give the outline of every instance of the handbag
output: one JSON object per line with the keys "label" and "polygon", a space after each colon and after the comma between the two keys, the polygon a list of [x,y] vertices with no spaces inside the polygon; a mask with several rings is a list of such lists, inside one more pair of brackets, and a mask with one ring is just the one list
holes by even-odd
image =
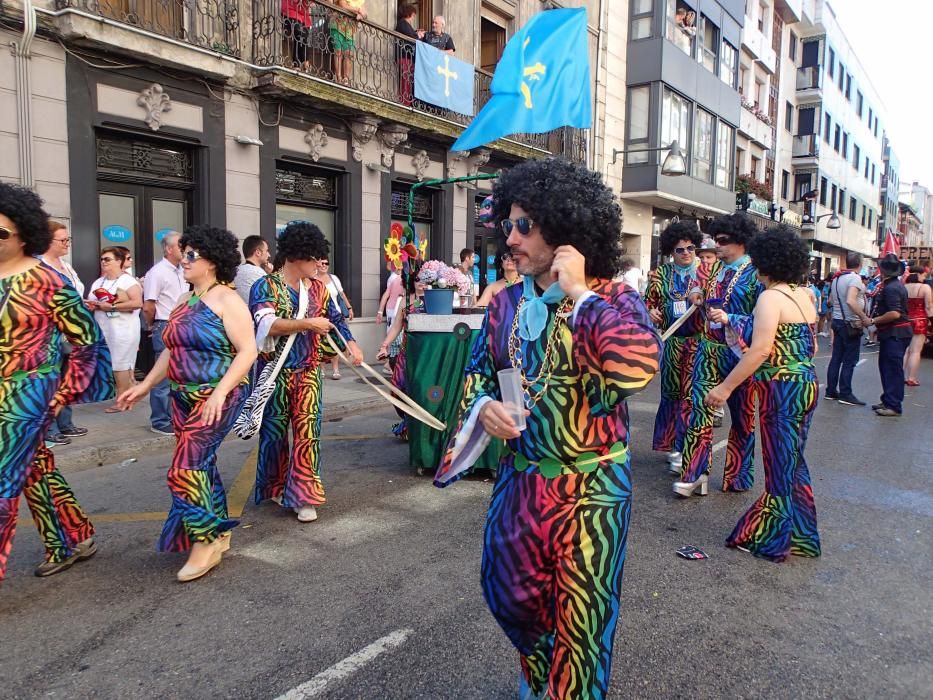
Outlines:
{"label": "handbag", "polygon": [[860,320],[846,320],[846,331],[848,339],[860,338],[863,334],[863,329]]}

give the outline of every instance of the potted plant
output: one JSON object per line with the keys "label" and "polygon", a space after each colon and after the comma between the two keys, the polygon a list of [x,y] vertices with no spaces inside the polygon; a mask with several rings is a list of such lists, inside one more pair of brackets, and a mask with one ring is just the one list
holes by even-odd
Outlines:
{"label": "potted plant", "polygon": [[424,287],[424,302],[426,314],[451,314],[453,310],[454,294],[469,295],[472,290],[472,281],[460,270],[437,260],[428,260],[420,267],[416,279]]}

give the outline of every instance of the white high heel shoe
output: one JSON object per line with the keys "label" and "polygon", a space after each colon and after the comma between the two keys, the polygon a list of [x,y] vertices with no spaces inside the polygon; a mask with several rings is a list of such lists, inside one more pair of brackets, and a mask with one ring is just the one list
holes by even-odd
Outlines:
{"label": "white high heel shoe", "polygon": [[678,481],[673,483],[673,490],[675,494],[684,497],[691,497],[699,488],[699,495],[704,496],[708,495],[708,474],[703,474],[694,482],[686,482]]}
{"label": "white high heel shoe", "polygon": [[219,539],[211,543],[195,542],[192,546],[192,555],[197,554],[200,559],[202,554],[207,556],[206,562],[202,565],[191,564],[191,556],[189,556],[189,560],[177,573],[176,577],[179,582],[186,582],[195,580],[203,576],[216,566],[221,562],[222,555]]}

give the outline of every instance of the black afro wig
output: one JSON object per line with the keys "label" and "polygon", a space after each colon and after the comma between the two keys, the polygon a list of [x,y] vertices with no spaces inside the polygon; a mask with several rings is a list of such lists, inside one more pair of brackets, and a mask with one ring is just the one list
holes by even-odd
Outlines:
{"label": "black afro wig", "polygon": [[748,251],[753,264],[761,275],[767,276],[770,281],[797,284],[805,277],[810,265],[809,248],[807,243],[786,225],[775,225],[756,235],[749,245]]}
{"label": "black afro wig", "polygon": [[741,213],[736,213],[717,217],[713,219],[708,228],[708,233],[714,240],[719,236],[729,236],[736,244],[743,245],[747,248],[758,232],[754,223],[748,215]]}
{"label": "black afro wig", "polygon": [[[584,167],[558,158],[525,161],[505,172],[494,185],[493,193],[494,203],[493,220],[497,222],[509,217],[512,205],[517,204],[539,225],[545,242],[552,247],[571,244],[586,258],[585,271],[588,276],[607,279],[615,277],[620,270],[623,252],[622,241],[622,211],[611,189],[603,183],[600,174],[588,170]],[[504,234],[500,231],[500,245],[504,249]]]}
{"label": "black afro wig", "polygon": [[324,259],[329,257],[330,245],[318,226],[310,222],[303,221],[289,223],[278,238],[274,266],[279,269],[286,261],[306,261],[314,259]]}
{"label": "black afro wig", "polygon": [[19,238],[24,244],[23,253],[28,256],[37,256],[47,251],[51,241],[51,236],[48,223],[48,216],[42,208],[43,201],[36,193],[28,189],[6,183],[0,183],[0,213],[10,219],[16,227]]}
{"label": "black afro wig", "polygon": [[194,250],[207,260],[215,265],[217,280],[222,283],[229,283],[233,281],[240,261],[238,241],[235,235],[227,230],[204,225],[194,225],[186,228],[179,241],[180,249],[190,248]]}
{"label": "black afro wig", "polygon": [[680,221],[671,224],[660,234],[660,247],[663,255],[672,255],[677,244],[683,240],[689,241],[698,249],[702,242],[702,234],[697,227],[695,222]]}

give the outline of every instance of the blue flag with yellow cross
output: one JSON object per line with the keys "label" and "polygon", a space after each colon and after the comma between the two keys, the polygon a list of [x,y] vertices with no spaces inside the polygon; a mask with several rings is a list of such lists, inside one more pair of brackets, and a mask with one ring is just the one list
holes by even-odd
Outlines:
{"label": "blue flag with yellow cross", "polygon": [[489,143],[498,138],[517,133],[542,133],[564,126],[587,128],[592,127],[592,107],[588,40],[585,8],[547,10],[538,13],[507,43],[492,79],[490,99],[452,146],[451,151],[466,151]]}

